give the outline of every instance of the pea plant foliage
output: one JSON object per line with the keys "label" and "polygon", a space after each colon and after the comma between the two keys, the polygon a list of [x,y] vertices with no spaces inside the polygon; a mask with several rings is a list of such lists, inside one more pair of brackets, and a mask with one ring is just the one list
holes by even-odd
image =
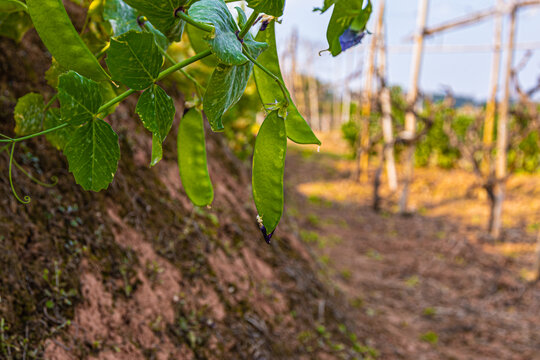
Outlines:
{"label": "pea plant foliage", "polygon": [[[299,144],[321,144],[294,104],[282,78],[278,57],[275,32],[284,10],[285,0],[247,0],[251,15],[247,16],[239,6],[231,12],[228,3],[233,1],[213,0],[93,0],[88,11],[102,11],[102,17],[111,24],[108,45],[95,55],[73,26],[61,0],[0,0],[0,34],[20,41],[22,31],[34,27],[56,63],[63,71],[58,77],[56,94],[46,102],[42,94],[30,93],[18,99],[14,112],[15,136],[0,135],[1,149],[9,152],[9,179],[13,194],[20,202],[29,203],[30,197],[17,195],[12,179],[13,165],[42,185],[48,185],[32,177],[15,160],[13,155],[18,142],[42,135],[65,156],[76,182],[86,190],[99,191],[107,188],[114,178],[120,156],[118,136],[107,120],[117,104],[133,94],[138,93],[138,102],[135,109],[143,125],[152,135],[151,167],[162,159],[162,144],[171,130],[175,116],[174,101],[157,82],[179,70],[198,86],[201,96],[184,115],[178,127],[177,142],[179,172],[186,193],[195,206],[210,206],[214,197],[212,182],[208,171],[204,124],[205,118],[213,131],[223,131],[222,117],[243,95],[250,77],[254,75],[261,101],[267,114],[257,136],[253,155],[252,174],[253,197],[258,213],[258,222],[265,239],[268,243],[282,216],[284,199],[283,188],[284,165],[288,139]],[[325,0],[322,7],[314,10],[324,12],[333,7],[333,13],[327,30],[328,50],[334,56],[359,43],[366,31],[366,24],[371,12],[371,2],[360,0]],[[184,69],[199,60],[212,65],[214,69],[205,89]],[[168,46],[183,39],[189,42],[196,55],[176,63],[167,53]],[[113,86],[124,90],[112,94]]]}

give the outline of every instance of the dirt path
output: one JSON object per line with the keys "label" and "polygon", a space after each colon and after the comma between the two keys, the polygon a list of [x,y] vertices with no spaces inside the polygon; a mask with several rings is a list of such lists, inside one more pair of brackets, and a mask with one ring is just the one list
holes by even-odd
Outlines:
{"label": "dirt path", "polygon": [[540,177],[515,177],[509,184],[509,200],[506,205],[505,242],[496,244],[487,240],[482,229],[487,210],[481,193],[465,196],[474,179],[461,171],[418,170],[412,198],[417,212],[411,218],[397,215],[394,198],[384,188],[383,193],[387,199],[380,214],[371,211],[371,186],[352,183],[348,178],[354,163],[339,156],[293,149],[288,156],[286,173],[287,213],[298,219],[298,231],[303,240],[311,245],[320,262],[355,310],[354,317],[366,344],[376,349],[384,359],[540,359],[540,284],[531,285],[525,280],[533,274],[536,225],[540,218]]}

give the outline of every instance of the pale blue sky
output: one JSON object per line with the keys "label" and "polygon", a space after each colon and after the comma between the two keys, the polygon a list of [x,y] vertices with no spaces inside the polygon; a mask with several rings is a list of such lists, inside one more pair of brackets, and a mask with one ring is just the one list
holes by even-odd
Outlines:
{"label": "pale blue sky", "polygon": [[[429,51],[429,45],[491,45],[493,40],[493,20],[488,20],[475,25],[462,28],[431,37],[426,42],[426,49],[420,82],[421,90],[428,92],[440,92],[445,85],[450,86],[455,93],[472,96],[479,100],[486,97],[488,90],[492,54],[483,50],[472,53],[437,53]],[[342,79],[347,76],[346,68],[353,70],[351,64],[355,64],[356,71],[361,70],[362,64],[369,39],[359,46],[333,59],[327,52],[319,57],[318,51],[327,48],[325,34],[331,11],[321,15],[312,12],[313,7],[320,6],[323,0],[288,0],[282,24],[278,27],[278,45],[283,51],[287,39],[294,28],[298,30],[300,38],[310,43],[302,44],[300,54],[301,69],[306,68],[305,61],[311,59],[313,66],[317,68],[317,73],[323,80]],[[409,81],[410,51],[397,51],[395,45],[406,45],[412,43],[405,38],[413,33],[416,21],[417,0],[387,0],[386,19],[389,46],[394,45],[389,54],[388,66],[390,83],[407,87]],[[430,0],[428,25],[435,25],[469,13],[494,6],[496,0]],[[540,7],[531,7],[520,11],[518,20],[517,43],[540,43]],[[537,49],[525,70],[521,74],[522,84],[527,87],[535,84],[540,73],[540,49]],[[519,62],[525,51],[516,51],[515,63]],[[367,27],[373,31],[374,16]],[[374,13],[378,7],[378,0],[373,0]],[[358,87],[361,83],[358,79],[350,86]],[[503,31],[507,30],[506,23]]]}

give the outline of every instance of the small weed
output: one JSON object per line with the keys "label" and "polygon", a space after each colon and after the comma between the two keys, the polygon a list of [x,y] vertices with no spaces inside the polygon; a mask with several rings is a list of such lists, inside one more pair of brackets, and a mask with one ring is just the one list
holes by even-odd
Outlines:
{"label": "small weed", "polygon": [[366,254],[366,256],[372,259],[379,261],[383,259],[383,256],[377,251],[373,249],[369,249]]}
{"label": "small weed", "polygon": [[308,197],[308,201],[312,204],[317,205],[321,205],[323,201],[324,200],[320,197],[316,195],[311,195]]}
{"label": "small weed", "polygon": [[420,336],[420,340],[423,341],[427,342],[433,345],[437,344],[439,339],[438,334],[432,331],[428,331]]}
{"label": "small weed", "polygon": [[422,313],[423,316],[430,317],[434,317],[436,314],[436,309],[433,307],[425,307]]}
{"label": "small weed", "polygon": [[298,341],[302,343],[305,343],[311,341],[315,336],[315,334],[310,330],[307,330],[300,332],[297,336]]}
{"label": "small weed", "polygon": [[409,277],[405,280],[405,284],[409,287],[412,288],[416,287],[419,283],[420,281],[418,276],[417,275],[413,275]]}
{"label": "small weed", "polygon": [[323,255],[319,257],[319,261],[323,264],[325,265],[329,265],[331,261],[330,257],[327,255]]}
{"label": "small weed", "polygon": [[319,240],[319,236],[317,232],[311,231],[301,230],[300,233],[301,238],[304,242],[309,243],[317,243]]}
{"label": "small weed", "polygon": [[352,275],[352,274],[351,270],[347,269],[341,271],[341,276],[345,279],[343,280],[349,281],[351,279]]}
{"label": "small weed", "polygon": [[312,225],[314,226],[318,226],[320,223],[321,222],[319,217],[315,214],[312,213],[307,216],[307,218],[308,222]]}
{"label": "small weed", "polygon": [[354,298],[350,301],[351,306],[355,307],[356,308],[362,308],[364,305],[364,301],[362,297],[358,296]]}

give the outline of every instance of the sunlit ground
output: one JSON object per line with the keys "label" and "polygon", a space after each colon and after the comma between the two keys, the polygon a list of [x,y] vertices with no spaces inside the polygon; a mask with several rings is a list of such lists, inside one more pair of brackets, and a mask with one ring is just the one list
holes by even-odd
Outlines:
{"label": "sunlit ground", "polygon": [[[415,176],[410,199],[411,209],[421,216],[445,218],[459,224],[464,229],[477,230],[480,235],[485,231],[489,213],[488,202],[485,191],[479,186],[479,179],[469,172],[459,169],[448,170],[431,167],[415,169]],[[373,194],[373,183],[361,183],[351,180],[349,174],[356,170],[356,161],[351,159],[349,147],[340,138],[340,132],[319,134],[323,144],[318,155],[316,147],[292,147],[298,148],[306,159],[323,163],[330,171],[337,174],[330,179],[311,181],[307,178],[297,186],[298,191],[308,198],[316,197],[332,202],[370,205]],[[506,200],[504,204],[503,221],[505,242],[484,242],[484,251],[501,253],[506,256],[516,256],[535,253],[536,245],[530,241],[538,233],[540,226],[540,174],[513,174],[507,184]],[[386,183],[386,176],[383,175],[381,194],[384,199],[383,208],[385,212],[397,213],[398,209],[397,204],[401,189],[396,193],[391,193]],[[370,172],[370,182],[377,164],[372,158]],[[402,173],[398,163],[398,176]],[[523,234],[528,235],[523,239]]]}

